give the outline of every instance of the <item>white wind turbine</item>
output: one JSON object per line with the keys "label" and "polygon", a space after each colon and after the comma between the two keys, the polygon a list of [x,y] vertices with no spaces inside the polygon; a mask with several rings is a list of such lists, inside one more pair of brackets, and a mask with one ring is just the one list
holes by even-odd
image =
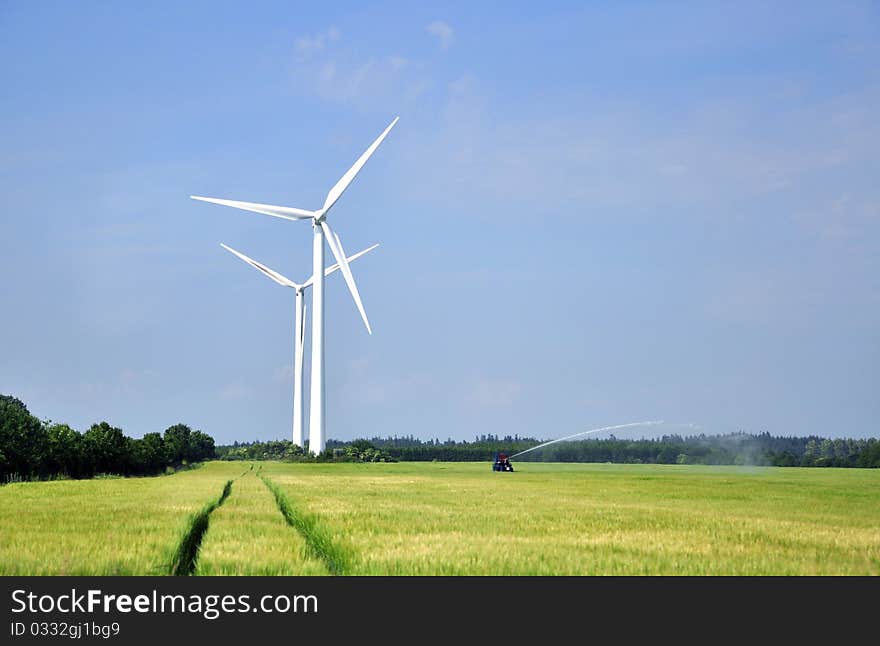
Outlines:
{"label": "white wind turbine", "polygon": [[[221,242],[221,246],[261,272],[279,285],[295,288],[295,333],[294,378],[293,436],[293,443],[304,448],[304,438],[302,422],[303,398],[302,380],[303,376],[303,354],[305,319],[305,308],[303,300],[303,294],[306,288],[314,283],[314,275],[301,284],[296,283],[288,278],[226,245]],[[347,258],[349,264],[379,246],[375,244]],[[337,263],[324,270],[324,276],[329,276],[340,268]]]}
{"label": "white wind turbine", "polygon": [[313,281],[312,301],[313,305],[310,424],[310,450],[316,453],[322,452],[326,446],[325,429],[324,346],[324,301],[323,297],[324,259],[324,236],[342,272],[346,283],[368,331],[371,335],[371,328],[339,237],[330,227],[326,220],[328,212],[338,200],[370,157],[375,151],[398,121],[399,117],[395,117],[391,123],[340,179],[329,192],[322,207],[315,211],[288,207],[196,196],[190,196],[193,199],[215,203],[289,220],[311,219],[313,224]]}

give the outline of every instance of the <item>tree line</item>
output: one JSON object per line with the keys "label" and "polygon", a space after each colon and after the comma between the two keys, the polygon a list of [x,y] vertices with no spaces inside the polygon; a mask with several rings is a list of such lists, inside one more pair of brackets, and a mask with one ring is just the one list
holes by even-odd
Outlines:
{"label": "tree line", "polygon": [[[816,436],[796,437],[773,437],[769,433],[749,434],[740,432],[722,435],[666,436],[650,439],[589,439],[559,443],[527,453],[516,459],[520,461],[730,465],[880,468],[880,442],[876,439],[829,439]],[[480,435],[473,442],[435,439],[423,440],[412,436],[364,439],[351,442],[328,440],[326,453],[311,458],[290,441],[279,440],[266,442],[237,443],[216,448],[220,459],[346,461],[353,456],[355,461],[491,461],[499,451],[511,455],[539,445],[542,441],[532,437]]]}
{"label": "tree line", "polygon": [[[0,394],[0,484],[11,480],[58,477],[87,478],[100,474],[152,475],[206,459],[371,462],[412,461],[491,461],[499,451],[511,455],[539,445],[542,441],[533,437],[481,435],[471,442],[394,436],[348,441],[328,440],[326,451],[315,457],[287,440],[240,443],[215,447],[214,439],[181,423],[134,440],[106,422],[96,423],[82,434],[66,425],[39,420],[15,397]],[[768,433],[750,434],[740,432],[723,435],[666,436],[650,439],[590,439],[559,443],[524,454],[516,460],[554,462],[604,462],[627,463],[880,468],[880,440],[807,437],[774,437]]]}
{"label": "tree line", "polygon": [[733,433],[716,436],[698,435],[686,437],[675,435],[653,439],[625,440],[614,438],[561,443],[521,456],[521,460],[674,464],[782,466],[823,467],[852,467],[873,468],[880,467],[880,443],[875,439],[831,439],[814,436],[800,437],[774,437],[767,433],[756,434]]}
{"label": "tree line", "polygon": [[257,441],[240,443],[235,441],[232,445],[217,446],[216,453],[218,459],[231,461],[248,460],[275,460],[305,462],[392,462],[397,461],[389,452],[379,448],[368,440],[360,439],[348,442],[328,441],[325,451],[316,456],[308,452],[308,440],[304,449],[288,440]]}
{"label": "tree line", "polygon": [[151,432],[138,439],[127,437],[121,429],[112,426],[106,421],[94,424],[82,434],[65,424],[41,421],[30,413],[24,403],[12,396],[0,395],[0,482],[60,477],[89,478],[99,474],[136,475],[154,475],[191,463],[215,458],[215,447],[213,438],[184,424],[176,424],[166,429],[163,433]]}
{"label": "tree line", "polygon": [[[624,463],[834,467],[880,468],[880,442],[876,439],[829,439],[816,436],[796,437],[773,437],[769,433],[751,434],[739,432],[721,435],[667,435],[659,438],[633,439],[611,438],[561,442],[529,452],[516,459],[523,461],[561,462],[603,462]],[[424,442],[412,437],[370,440],[377,446],[386,449],[394,458],[407,461],[416,460],[456,461],[461,460],[491,460],[498,451],[511,455],[539,445],[541,441],[535,438],[483,435],[473,442],[448,440],[443,442],[436,440]]]}

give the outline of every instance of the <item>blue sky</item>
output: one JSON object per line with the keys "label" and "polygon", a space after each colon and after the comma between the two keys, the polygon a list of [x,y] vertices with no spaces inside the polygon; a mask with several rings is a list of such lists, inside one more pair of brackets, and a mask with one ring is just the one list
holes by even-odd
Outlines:
{"label": "blue sky", "polygon": [[317,3],[7,3],[0,4],[0,212],[1,392],[19,396],[40,418],[64,421],[81,430],[104,418],[135,437],[183,421],[225,442],[286,437],[290,434],[293,296],[220,249],[223,241],[298,281],[310,274],[311,226],[188,200],[191,193],[317,209],[330,187],[396,114],[401,121],[333,210],[332,220],[350,253],[378,241],[383,245],[353,267],[375,334],[368,336],[338,274],[327,283],[328,436],[339,439],[391,434],[466,439],[485,433],[556,437],[599,426],[649,419],[696,423],[709,432],[739,431],[877,437],[880,409],[880,12],[876,3],[540,3],[498,4]]}

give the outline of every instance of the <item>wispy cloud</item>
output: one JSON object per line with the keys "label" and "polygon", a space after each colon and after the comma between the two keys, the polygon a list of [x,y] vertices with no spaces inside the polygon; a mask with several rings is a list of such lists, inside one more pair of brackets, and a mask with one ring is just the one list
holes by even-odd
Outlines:
{"label": "wispy cloud", "polygon": [[446,50],[450,48],[454,41],[454,31],[445,21],[439,20],[434,20],[426,26],[426,32],[437,38],[442,49]]}
{"label": "wispy cloud", "polygon": [[327,47],[341,38],[341,32],[335,27],[332,26],[325,31],[314,35],[307,35],[298,37],[295,41],[295,46],[297,54],[302,57],[309,57],[324,52]]}
{"label": "wispy cloud", "polygon": [[153,386],[157,375],[156,371],[126,367],[117,372],[113,380],[97,379],[80,382],[77,387],[78,395],[87,399],[97,399],[137,395],[143,395],[145,390]]}
{"label": "wispy cloud", "polygon": [[431,373],[419,370],[412,370],[398,377],[391,377],[371,376],[369,370],[370,362],[366,358],[349,361],[349,375],[343,392],[354,401],[371,405],[386,405],[417,400],[427,392],[437,391],[439,387]]}
{"label": "wispy cloud", "polygon": [[292,363],[288,363],[277,368],[274,373],[275,381],[283,383],[292,383],[294,374],[294,368]]}
{"label": "wispy cloud", "polygon": [[880,228],[880,192],[872,196],[862,192],[856,193],[851,189],[828,197],[822,201],[812,202],[809,207],[793,215],[793,220],[807,232],[828,242],[835,242],[857,247],[874,237],[872,232]]}
{"label": "wispy cloud", "polygon": [[296,39],[296,53],[293,70],[298,90],[316,95],[325,100],[366,108],[389,105],[395,107],[395,112],[404,104],[410,103],[424,93],[430,85],[419,62],[411,58],[395,53],[364,58],[361,53],[348,50],[340,32],[332,28],[326,32],[313,36],[304,36]]}
{"label": "wispy cloud", "polygon": [[[736,95],[690,106],[676,116],[660,115],[650,107],[595,98],[582,100],[590,105],[589,118],[561,108],[539,115],[493,96],[480,79],[466,73],[449,84],[432,127],[408,139],[400,154],[398,176],[412,199],[448,208],[468,208],[475,203],[491,203],[507,218],[534,215],[534,208],[582,216],[584,209],[632,208],[668,216],[686,209],[705,208],[708,217],[731,205],[793,192],[837,198],[848,187],[847,168],[858,174],[870,164],[880,139],[880,131],[864,110],[865,105],[876,105],[880,98],[870,90],[822,103],[743,103]],[[431,160],[431,175],[426,177],[416,160]],[[864,199],[874,203],[879,195],[864,195]]]}
{"label": "wispy cloud", "polygon": [[472,386],[469,397],[470,401],[478,406],[492,408],[508,408],[518,401],[522,391],[522,386],[519,382],[505,379],[478,378]]}
{"label": "wispy cloud", "polygon": [[220,390],[219,395],[221,399],[229,401],[235,401],[249,398],[252,394],[252,390],[249,388],[239,383],[229,383]]}

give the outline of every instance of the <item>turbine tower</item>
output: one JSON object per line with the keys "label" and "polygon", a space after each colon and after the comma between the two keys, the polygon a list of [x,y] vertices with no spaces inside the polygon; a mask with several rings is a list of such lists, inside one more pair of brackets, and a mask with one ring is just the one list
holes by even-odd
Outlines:
{"label": "turbine tower", "polygon": [[190,196],[194,199],[228,206],[289,220],[311,219],[313,226],[312,355],[310,423],[310,450],[316,453],[324,451],[326,443],[325,427],[324,334],[324,292],[323,288],[324,270],[324,237],[337,262],[350,292],[367,329],[368,333],[372,334],[370,325],[339,236],[330,227],[326,219],[328,213],[354,179],[357,174],[396,124],[400,117],[395,117],[391,123],[330,190],[322,207],[314,211],[296,208],[197,196]]}
{"label": "turbine tower", "polygon": [[[258,270],[278,284],[295,289],[295,333],[294,378],[293,437],[293,443],[304,448],[304,436],[302,422],[303,398],[302,380],[303,376],[303,356],[305,313],[305,308],[303,300],[303,292],[314,282],[314,275],[301,284],[296,283],[288,278],[226,245],[221,243],[222,247]],[[375,244],[347,258],[349,264],[379,246]],[[324,270],[324,276],[329,276],[340,268],[337,263]]]}

